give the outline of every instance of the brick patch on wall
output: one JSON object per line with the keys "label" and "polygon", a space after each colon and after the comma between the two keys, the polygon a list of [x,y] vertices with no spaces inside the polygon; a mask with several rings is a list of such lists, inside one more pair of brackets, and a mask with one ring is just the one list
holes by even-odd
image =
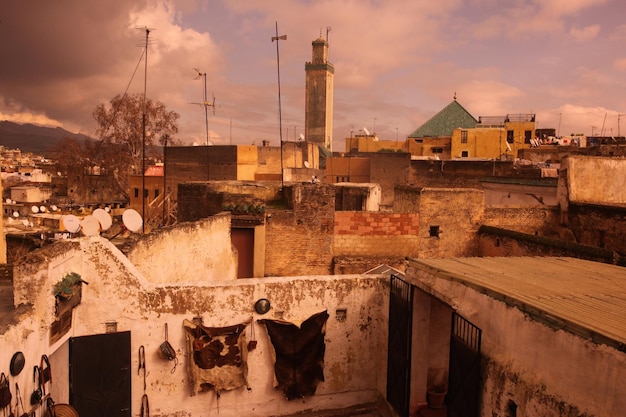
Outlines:
{"label": "brick patch on wall", "polygon": [[335,212],[334,229],[335,235],[372,236],[382,236],[417,235],[419,230],[419,213],[377,213],[340,211],[342,212]]}

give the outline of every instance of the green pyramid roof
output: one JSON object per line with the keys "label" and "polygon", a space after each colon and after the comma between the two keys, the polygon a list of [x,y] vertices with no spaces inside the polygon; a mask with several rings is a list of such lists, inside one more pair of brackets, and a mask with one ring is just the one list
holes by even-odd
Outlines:
{"label": "green pyramid roof", "polygon": [[455,100],[454,100],[439,112],[408,136],[411,138],[434,137],[447,136],[451,136],[454,129],[459,128],[474,128],[478,122],[468,111]]}

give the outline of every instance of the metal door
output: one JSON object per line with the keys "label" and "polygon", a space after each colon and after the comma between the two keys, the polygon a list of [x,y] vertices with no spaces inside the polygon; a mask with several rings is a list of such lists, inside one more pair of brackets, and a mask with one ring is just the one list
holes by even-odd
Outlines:
{"label": "metal door", "polygon": [[413,293],[411,284],[392,274],[391,279],[389,317],[387,384],[387,400],[393,407],[400,417],[409,417],[410,393],[411,343],[413,303]]}
{"label": "metal door", "polygon": [[449,384],[447,401],[449,417],[477,417],[479,409],[480,387],[480,366],[481,356],[480,352],[482,331],[477,327],[459,315],[454,313],[452,317],[452,327],[450,349]]}
{"label": "metal door", "polygon": [[131,417],[131,385],[130,332],[120,332],[107,334],[84,336],[70,339],[70,402],[80,416],[101,417]]}
{"label": "metal door", "polygon": [[231,242],[238,252],[238,267],[237,278],[250,278],[254,276],[254,228],[231,228]]}

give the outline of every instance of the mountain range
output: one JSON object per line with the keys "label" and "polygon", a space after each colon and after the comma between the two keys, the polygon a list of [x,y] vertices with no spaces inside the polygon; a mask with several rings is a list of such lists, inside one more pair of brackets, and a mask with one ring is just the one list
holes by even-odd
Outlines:
{"label": "mountain range", "polygon": [[0,144],[6,148],[11,149],[19,149],[23,152],[30,152],[34,154],[41,155],[49,158],[53,156],[56,146],[62,139],[71,138],[81,142],[87,140],[93,140],[90,137],[82,134],[73,133],[61,128],[44,127],[31,124],[20,124],[8,121],[0,121]]}

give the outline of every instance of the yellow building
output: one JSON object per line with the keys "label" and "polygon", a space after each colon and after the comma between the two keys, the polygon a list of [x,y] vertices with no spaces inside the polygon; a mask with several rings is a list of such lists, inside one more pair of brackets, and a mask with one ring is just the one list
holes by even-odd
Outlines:
{"label": "yellow building", "polygon": [[512,114],[507,116],[485,117],[479,117],[479,121],[474,128],[456,128],[452,133],[450,151],[450,158],[495,158],[499,159],[514,158],[518,157],[518,150],[532,147],[531,140],[535,138],[535,114]]}
{"label": "yellow building", "polygon": [[362,152],[398,151],[402,151],[406,152],[406,141],[397,141],[379,140],[378,135],[355,135],[354,137],[346,138],[345,148],[345,152],[349,153]]}

